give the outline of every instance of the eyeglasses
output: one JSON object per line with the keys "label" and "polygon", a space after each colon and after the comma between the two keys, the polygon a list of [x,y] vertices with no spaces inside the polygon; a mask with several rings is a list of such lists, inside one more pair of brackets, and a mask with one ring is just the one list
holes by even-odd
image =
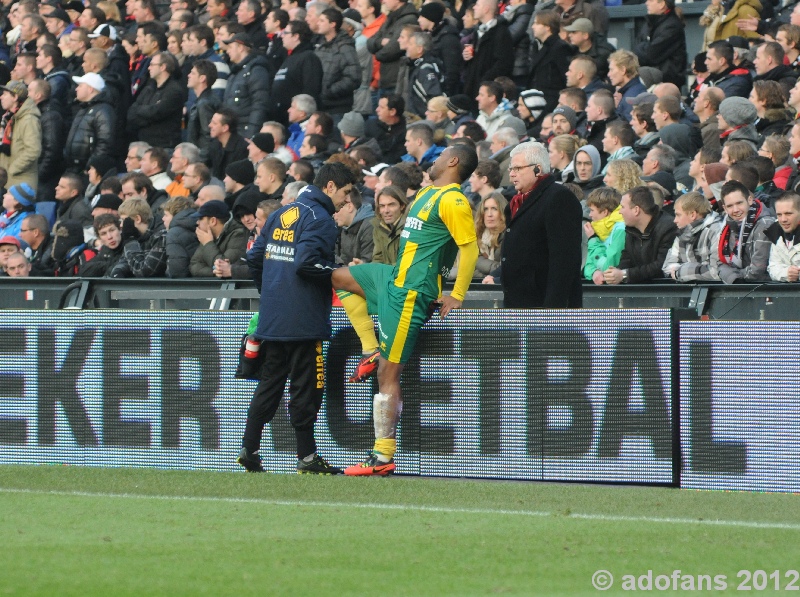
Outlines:
{"label": "eyeglasses", "polygon": [[523,170],[524,169],[530,167],[538,165],[536,164],[526,164],[528,165],[518,166],[513,166],[508,168],[508,172],[517,174]]}
{"label": "eyeglasses", "polygon": [[20,229],[19,231],[20,233],[25,232],[30,232],[34,230],[35,229]]}

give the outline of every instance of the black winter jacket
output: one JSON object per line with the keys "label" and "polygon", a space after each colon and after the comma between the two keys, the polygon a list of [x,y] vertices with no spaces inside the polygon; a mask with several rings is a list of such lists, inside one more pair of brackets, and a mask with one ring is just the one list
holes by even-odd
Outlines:
{"label": "black winter jacket", "polygon": [[41,114],[40,119],[42,134],[42,148],[38,163],[40,185],[44,185],[50,182],[58,180],[63,169],[64,148],[67,132],[62,114],[53,106],[51,101],[47,100],[37,105]]}
{"label": "black winter jacket", "polygon": [[495,25],[483,34],[474,46],[474,57],[466,63],[464,79],[464,92],[468,97],[473,98],[477,96],[481,82],[488,80],[493,80],[501,76],[510,76],[513,70],[514,60],[514,47],[506,20],[498,19]]}
{"label": "black winter jacket", "polygon": [[294,96],[300,94],[307,94],[312,96],[316,101],[320,101],[323,70],[320,60],[313,50],[310,43],[306,42],[299,45],[285,60],[277,72],[274,79],[270,98],[269,111],[272,118],[286,125],[288,123],[287,116],[287,111]]}
{"label": "black winter jacket", "polygon": [[88,159],[93,155],[100,155],[113,156],[114,139],[116,134],[116,121],[114,109],[108,101],[108,96],[104,91],[89,102],[81,103],[81,107],[74,119],[68,135],[64,151],[65,167],[72,172],[81,173],[85,172]]}
{"label": "black winter jacket", "polygon": [[660,210],[648,225],[644,233],[640,232],[638,228],[626,226],[625,244],[620,260],[619,269],[628,269],[628,282],[633,283],[640,283],[663,278],[662,266],[678,232],[672,217]]}
{"label": "black winter jacket", "polygon": [[133,134],[138,135],[138,139],[156,147],[173,148],[181,142],[181,135],[182,113],[184,101],[182,88],[174,78],[170,78],[161,87],[157,86],[155,80],[150,80],[140,92],[128,111],[128,118],[127,129]]}
{"label": "black winter jacket", "polygon": [[521,4],[513,8],[508,6],[502,16],[508,23],[509,30],[514,48],[514,63],[512,77],[526,84],[530,71],[530,47],[531,41],[529,23],[535,7],[531,4]]}
{"label": "black winter jacket", "polygon": [[658,15],[647,15],[648,28],[645,38],[640,40],[634,50],[639,59],[640,65],[654,67],[661,71],[663,75],[663,81],[673,83],[680,88],[686,83],[687,51],[684,25],[673,9],[666,14]]}
{"label": "black winter jacket", "polygon": [[270,97],[270,85],[268,65],[266,57],[251,52],[240,64],[231,64],[231,73],[228,79],[222,104],[231,108],[236,112],[239,121],[238,133],[247,139],[259,132],[263,123],[267,120]]}
{"label": "black winter jacket", "polygon": [[582,304],[581,269],[582,209],[580,203],[572,192],[557,183],[555,177],[549,175],[537,185],[523,203],[512,220],[510,206],[506,207],[506,218],[507,226],[502,248],[502,278],[505,308],[580,308]]}
{"label": "black winter jacket", "polygon": [[208,161],[206,162],[210,167],[212,175],[222,181],[225,176],[225,170],[230,163],[248,158],[248,149],[247,143],[244,138],[237,134],[233,134],[230,138],[227,145],[223,148],[220,142],[216,139],[211,140],[208,151]]}
{"label": "black winter jacket", "polygon": [[345,31],[339,31],[334,39],[329,42],[324,40],[315,51],[322,65],[323,75],[321,98],[321,109],[330,113],[343,114],[353,109],[353,92],[359,88],[361,80],[361,67],[356,53],[354,40]]}
{"label": "black winter jacket", "polygon": [[190,260],[199,245],[195,232],[197,222],[196,209],[189,208],[178,212],[173,218],[168,229],[166,239],[167,267],[167,276],[171,278],[185,278],[190,276]]}
{"label": "black winter jacket", "polygon": [[81,265],[78,272],[79,277],[87,277],[100,278],[109,275],[115,266],[123,256],[124,248],[121,243],[116,249],[111,249],[104,245],[100,249],[95,257]]}
{"label": "black winter jacket", "polygon": [[[377,33],[367,40],[367,49],[373,54],[380,64],[380,82],[381,88],[393,88],[397,81],[402,59],[406,53],[399,48],[398,39],[402,29],[406,25],[417,25],[418,14],[412,2],[407,2],[387,15],[386,20]],[[382,45],[382,41],[385,37],[390,40],[386,45]]]}
{"label": "black winter jacket", "polygon": [[448,97],[459,93],[461,85],[460,79],[463,68],[462,48],[458,30],[446,19],[432,30],[433,46],[431,54],[442,62],[444,69],[444,80],[441,87]]}
{"label": "black winter jacket", "polygon": [[566,87],[566,73],[569,67],[570,58],[574,53],[574,47],[564,41],[557,35],[552,35],[541,44],[535,40],[531,46],[531,75],[528,85],[528,89],[537,89],[543,92],[546,102],[545,113],[551,112],[557,105],[560,91]]}
{"label": "black winter jacket", "polygon": [[211,141],[209,130],[209,122],[221,104],[220,98],[210,89],[206,89],[197,99],[189,111],[187,121],[187,141],[197,146],[200,150],[200,160],[204,162],[208,159],[209,148]]}

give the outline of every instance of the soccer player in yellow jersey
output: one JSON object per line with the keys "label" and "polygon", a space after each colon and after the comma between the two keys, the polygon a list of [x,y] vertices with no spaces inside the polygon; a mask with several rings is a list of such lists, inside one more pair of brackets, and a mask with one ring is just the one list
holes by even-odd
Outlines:
{"label": "soccer player in yellow jersey", "polygon": [[[412,352],[420,329],[430,316],[433,303],[438,303],[441,317],[445,317],[452,309],[461,307],[479,256],[472,209],[459,187],[473,172],[478,162],[476,151],[464,145],[455,145],[446,149],[431,166],[429,173],[433,185],[420,190],[409,209],[399,248],[398,259],[394,266],[372,263],[337,269],[332,276],[333,285],[361,341],[365,353],[355,377],[359,381],[373,373],[377,362],[379,393],[374,396],[373,413],[376,439],[373,450],[364,462],[346,469],[344,474],[354,476],[387,475],[395,471],[396,429],[402,407],[400,380],[401,373]],[[441,295],[441,280],[449,271],[460,252],[460,263],[454,287],[450,295]],[[370,313],[378,315],[379,340],[375,335]]]}

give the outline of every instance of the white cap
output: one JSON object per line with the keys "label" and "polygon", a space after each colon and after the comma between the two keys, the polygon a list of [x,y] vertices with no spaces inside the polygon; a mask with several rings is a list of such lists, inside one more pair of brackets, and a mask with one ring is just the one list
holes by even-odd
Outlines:
{"label": "white cap", "polygon": [[389,164],[383,163],[379,163],[374,166],[370,169],[362,169],[362,173],[366,176],[379,176],[383,170],[389,167]]}
{"label": "white cap", "polygon": [[88,37],[93,39],[102,36],[108,37],[112,40],[117,40],[117,33],[115,27],[109,24],[101,24],[93,31],[95,32],[89,34]]}
{"label": "white cap", "polygon": [[77,84],[85,83],[99,92],[103,91],[105,87],[105,83],[103,79],[99,74],[93,73],[87,73],[81,77],[73,76],[72,80]]}

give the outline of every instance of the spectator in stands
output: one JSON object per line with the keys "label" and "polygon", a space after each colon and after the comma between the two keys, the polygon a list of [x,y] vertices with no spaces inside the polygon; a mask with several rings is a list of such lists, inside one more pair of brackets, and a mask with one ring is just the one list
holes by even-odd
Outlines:
{"label": "spectator in stands", "polygon": [[542,10],[534,14],[532,28],[534,39],[531,49],[531,69],[527,87],[542,91],[546,102],[545,110],[549,112],[556,107],[560,90],[567,85],[566,76],[570,58],[574,53],[574,48],[560,38],[559,34],[562,24],[562,19],[555,10]]}
{"label": "spectator in stands", "polygon": [[94,258],[97,252],[84,241],[84,231],[81,222],[67,219],[58,221],[54,227],[53,236],[54,236],[52,254],[55,263],[54,276],[59,277],[77,277],[81,268],[87,262]]}
{"label": "spectator in stands", "polygon": [[409,92],[409,111],[421,117],[425,116],[429,102],[434,98],[441,96],[443,92],[442,86],[444,66],[440,60],[432,54],[433,42],[430,34],[423,32],[418,32],[409,36],[406,46],[406,55],[410,63],[407,85]]}
{"label": "spectator in stands", "polygon": [[664,213],[656,204],[651,190],[645,186],[638,186],[623,194],[620,205],[620,211],[626,226],[626,239],[619,266],[607,268],[604,273],[605,282],[609,284],[632,283],[642,283],[662,277],[662,266],[677,234],[677,227],[668,214]]}
{"label": "spectator in stands", "polygon": [[[105,192],[103,188],[99,188],[99,194],[96,201],[92,207],[92,217],[96,219],[98,215],[110,214],[118,218],[119,217],[118,210],[122,202],[120,197],[117,193]],[[115,176],[113,179],[119,186],[121,193],[121,186]]]}
{"label": "spectator in stands", "polygon": [[609,86],[598,75],[598,66],[591,57],[579,54],[572,57],[570,61],[570,65],[566,73],[566,83],[568,87],[580,89],[586,93],[587,97],[591,97],[594,92],[600,89],[611,90]]}
{"label": "spectator in stands", "polygon": [[141,172],[147,176],[155,189],[159,190],[165,190],[173,182],[166,171],[169,163],[169,159],[166,150],[160,147],[152,147],[145,151],[144,155],[141,161]]}
{"label": "spectator in stands", "polygon": [[510,103],[504,100],[502,85],[493,81],[484,81],[480,86],[476,99],[479,110],[477,121],[485,132],[488,139],[500,128],[507,126],[507,120],[513,116],[510,111],[513,107]]}
{"label": "spectator in stands", "polygon": [[581,89],[568,87],[560,91],[558,103],[561,106],[569,106],[575,113],[577,118],[575,128],[577,134],[582,137],[585,136],[588,123],[586,117],[586,107],[588,100],[586,93]]}
{"label": "spectator in stands", "polygon": [[510,163],[510,153],[519,143],[519,137],[514,129],[509,127],[504,127],[499,129],[492,135],[490,148],[491,154],[489,159],[493,160],[499,165],[499,169],[502,176],[500,184],[495,186],[510,186],[510,181],[508,175],[508,167]]}
{"label": "spectator in stands", "polygon": [[[220,54],[216,53],[214,47],[215,43],[213,30],[207,26],[202,24],[193,26],[186,30],[181,46],[184,54],[189,57],[190,67],[202,60],[207,60],[215,67],[214,80],[211,81],[211,71],[204,69],[204,73],[208,78],[207,86],[212,90],[214,95],[221,100],[225,90],[227,80],[230,74],[230,68]],[[196,97],[200,96],[194,92]]]}
{"label": "spectator in stands", "polygon": [[212,175],[221,180],[225,175],[225,170],[230,163],[247,158],[247,144],[244,138],[237,133],[237,118],[235,112],[228,107],[222,106],[213,116],[209,124],[210,136],[212,140],[208,150],[209,160],[205,163],[209,164]]}
{"label": "spectator in stands", "polygon": [[183,185],[183,177],[189,164],[199,162],[200,160],[200,151],[193,143],[182,143],[177,145],[170,159],[170,169],[174,177],[172,181],[165,189],[167,193],[170,197],[181,196],[187,196],[191,193],[188,188]]}
{"label": "spectator in stands", "polygon": [[435,161],[438,156],[443,152],[444,148],[433,144],[433,129],[426,123],[419,122],[409,126],[407,130],[405,147],[408,153],[401,158],[404,161],[414,162],[424,169]]}
{"label": "spectator in stands", "polygon": [[740,140],[732,140],[722,148],[720,162],[729,166],[752,157],[757,154],[750,141]]}
{"label": "spectator in stands", "polygon": [[[160,211],[162,206],[169,198],[166,192],[155,188],[150,179],[143,173],[131,173],[121,177],[120,181],[122,186],[123,203],[135,198],[144,200],[150,208],[152,216],[146,219],[142,213],[142,219],[150,223],[154,231],[160,230],[163,226],[160,216]],[[122,210],[119,215],[123,215]]]}
{"label": "spectator in stands", "polygon": [[255,175],[252,164],[247,160],[242,160],[228,165],[225,176],[223,181],[225,186],[226,195],[225,202],[230,209],[232,209],[241,195],[248,192],[253,188],[252,184],[254,180]]}
{"label": "spectator in stands", "polygon": [[286,183],[285,183],[287,171],[285,164],[278,159],[273,157],[267,157],[258,163],[254,182],[260,192],[264,194],[266,198],[278,201],[282,200]]}
{"label": "spectator in stands", "polygon": [[129,173],[134,172],[139,172],[141,169],[141,161],[145,153],[150,147],[147,143],[138,141],[130,143],[125,160],[126,171]]}
{"label": "spectator in stands", "polygon": [[586,137],[588,144],[592,145],[597,149],[598,153],[602,151],[602,142],[608,123],[618,119],[617,115],[614,108],[614,100],[609,91],[601,90],[592,94],[588,101],[586,110],[588,123]]}
{"label": "spectator in stands", "polygon": [[14,254],[22,250],[20,241],[16,238],[12,236],[2,236],[0,239],[0,276],[7,276],[6,268],[9,257]]}
{"label": "spectator in stands", "polygon": [[68,172],[61,176],[55,190],[55,198],[59,203],[57,210],[57,220],[75,220],[80,222],[85,226],[91,226],[93,221],[89,204],[84,199],[84,185],[81,176],[77,174]]}
{"label": "spectator in stands", "polygon": [[639,61],[635,53],[625,50],[618,50],[610,55],[608,76],[609,80],[616,88],[615,98],[620,98],[617,102],[617,114],[626,122],[630,121],[632,105],[626,101],[629,97],[634,98],[638,95],[647,91],[639,77]]}
{"label": "spectator in stands", "polygon": [[724,92],[720,89],[716,87],[702,87],[694,102],[693,107],[695,113],[700,120],[699,126],[702,136],[703,146],[721,148],[720,141],[720,132],[717,117],[720,103],[725,99]]}
{"label": "spectator in stands", "polygon": [[306,159],[300,159],[292,163],[293,164],[289,167],[288,174],[296,181],[300,181],[311,185],[314,175],[314,168]]}
{"label": "spectator in stands", "polygon": [[388,11],[385,22],[375,34],[367,40],[367,48],[375,57],[379,64],[380,86],[381,97],[394,94],[402,61],[404,60],[404,51],[397,42],[404,25],[416,25],[418,16],[414,4],[401,0],[384,0],[384,5]]}
{"label": "spectator in stands", "polygon": [[365,125],[363,116],[357,112],[353,111],[345,114],[337,126],[344,143],[343,151],[350,153],[357,148],[364,147],[369,147],[377,156],[381,155],[381,149],[376,140],[365,136]]}
{"label": "spectator in stands", "polygon": [[[483,280],[500,268],[503,243],[506,227],[506,210],[508,203],[506,199],[497,192],[482,198],[475,212],[475,225],[479,251],[479,255],[473,278]],[[451,271],[449,278],[455,279],[455,274]]]}
{"label": "spectator in stands", "polygon": [[375,213],[373,207],[367,203],[363,203],[360,192],[354,189],[350,194],[341,209],[334,214],[334,219],[337,225],[339,232],[335,248],[336,261],[345,265],[352,265],[371,262],[374,248],[373,231]]}
{"label": "spectator in stands", "polygon": [[665,276],[682,283],[719,280],[719,275],[716,269],[716,261],[712,256],[717,252],[719,244],[719,236],[722,226],[722,219],[703,195],[697,192],[690,192],[679,197],[674,204],[675,217],[674,221],[679,230],[662,268]]}
{"label": "spectator in stands", "polygon": [[189,266],[191,257],[199,245],[195,231],[197,223],[196,209],[190,198],[177,196],[170,199],[162,206],[163,213],[162,220],[167,231],[166,236],[166,248],[167,262],[166,275],[171,278],[185,278],[190,276]]}
{"label": "spectator in stands", "polygon": [[238,33],[228,40],[227,53],[231,62],[231,73],[226,85],[223,101],[223,105],[233,110],[236,115],[240,133],[244,138],[249,138],[260,130],[262,123],[267,120],[270,97],[270,82],[266,58],[253,50],[252,42],[246,34]]}
{"label": "spectator in stands", "polygon": [[792,116],[785,108],[786,95],[780,83],[770,80],[757,80],[754,83],[749,99],[756,108],[757,118],[754,125],[760,139],[773,134],[781,135],[788,129]]}
{"label": "spectator in stands", "polygon": [[299,194],[302,190],[308,184],[304,181],[296,181],[286,185],[281,201],[281,205],[286,205],[296,200]]}
{"label": "spectator in stands", "polygon": [[271,134],[259,132],[254,135],[251,139],[247,140],[248,146],[248,158],[255,169],[258,164],[272,153],[274,148],[274,140]]}
{"label": "spectator in stands", "polygon": [[236,19],[239,24],[243,26],[246,37],[251,47],[256,48],[261,53],[267,48],[267,40],[264,28],[264,20],[262,16],[262,4],[256,0],[244,0],[238,4],[236,12]]}
{"label": "spectator in stands", "polygon": [[559,185],[551,174],[547,149],[539,143],[529,142],[519,145],[512,151],[511,168],[511,180],[517,192],[512,200],[506,213],[507,227],[503,243],[501,280],[503,285],[505,307],[510,308],[579,308],[583,299],[580,281],[582,208],[576,197],[568,190]]}
{"label": "spectator in stands", "polygon": [[770,135],[765,138],[758,152],[759,155],[770,158],[775,168],[775,173],[773,180],[776,186],[782,190],[786,190],[790,178],[793,172],[793,168],[789,160],[789,155],[790,143],[784,136],[774,135]]}
{"label": "spectator in stands", "polygon": [[685,85],[687,62],[686,36],[682,19],[682,14],[676,10],[674,0],[652,0],[647,6],[647,30],[643,32],[644,38],[636,43],[635,51],[640,65],[654,67],[661,71],[663,75],[663,81],[673,83],[679,87]]}
{"label": "spectator in stands", "polygon": [[757,47],[756,54],[753,64],[755,67],[756,76],[752,79],[754,84],[759,81],[770,81],[779,83],[784,95],[788,96],[790,91],[796,83],[797,79],[797,73],[788,65],[784,64],[785,53],[783,47],[778,43],[771,40],[761,44]]}
{"label": "spectator in stands", "polygon": [[754,192],[755,197],[762,201],[772,211],[775,201],[784,191],[778,188],[773,181],[775,169],[771,159],[760,155],[756,155],[741,163],[743,165],[749,166],[756,170],[758,175],[758,184]]}
{"label": "spectator in stands", "polygon": [[653,110],[654,104],[650,103],[639,103],[633,106],[630,124],[637,138],[633,145],[634,150],[640,158],[644,158],[652,147],[656,146],[660,139],[653,117]]}
{"label": "spectator in stands", "polygon": [[245,253],[247,238],[247,231],[240,223],[231,217],[230,210],[223,201],[210,201],[200,206],[196,234],[200,245],[192,257],[190,263],[190,271],[193,277],[213,277],[214,262],[218,259],[225,259],[231,263],[237,262]]}
{"label": "spectator in stands", "polygon": [[678,123],[664,126],[660,131],[661,143],[668,146],[674,150],[675,167],[672,173],[676,181],[685,186],[690,187],[692,181],[689,172],[691,161],[696,152],[696,148],[691,137],[690,127],[684,124]]}
{"label": "spectator in stands", "polygon": [[553,110],[552,117],[552,136],[563,135],[569,135],[576,134],[577,120],[577,114],[571,107],[564,105],[559,105]]}
{"label": "spectator in stands", "polygon": [[572,181],[581,187],[585,193],[603,185],[603,177],[599,175],[602,168],[602,162],[600,154],[593,145],[587,145],[580,148],[575,154],[573,161],[573,169],[575,173],[575,179]]}
{"label": "spectator in stands", "polygon": [[287,12],[277,7],[266,15],[264,26],[266,34],[267,46],[265,51],[270,75],[270,79],[273,79],[277,71],[287,56],[287,51],[282,42],[282,34],[289,21],[289,16]]}
{"label": "spectator in stands", "polygon": [[[281,40],[289,54],[276,73],[271,89],[269,116],[283,124],[304,122],[317,109],[316,100],[320,98],[323,75],[322,64],[313,50],[311,30],[304,21],[292,20],[285,29]],[[294,144],[291,136],[287,144],[296,154],[302,141],[302,137]],[[290,109],[297,104],[294,119]],[[294,131],[289,130],[293,137]]]}
{"label": "spectator in stands", "polygon": [[84,74],[82,65],[85,52],[90,48],[89,30],[82,27],[77,27],[68,34],[66,43],[62,41],[70,52],[64,52],[65,58],[65,67],[70,77],[75,76],[81,76]]}
{"label": "spectator in stands", "polygon": [[38,277],[52,276],[55,268],[52,256],[52,237],[50,233],[50,223],[44,215],[32,214],[24,218],[19,231],[19,238],[29,246],[31,253],[30,259],[31,271],[30,275]]}
{"label": "spectator in stands", "polygon": [[466,63],[464,78],[464,92],[468,97],[473,98],[477,95],[483,82],[493,80],[501,76],[509,76],[513,75],[514,57],[514,46],[507,22],[501,18],[497,18],[498,6],[493,0],[478,0],[474,6],[474,16],[480,24],[477,30],[475,43],[466,44],[461,56]]}
{"label": "spectator in stands", "polygon": [[82,277],[94,277],[98,278],[107,276],[122,256],[123,252],[122,237],[119,220],[116,216],[109,214],[103,214],[96,217],[93,224],[96,236],[100,243],[100,247],[95,257],[81,266],[78,273]]}
{"label": "spectator in stands", "polygon": [[641,168],[636,163],[629,159],[615,160],[609,164],[603,179],[605,185],[616,190],[622,196],[634,188],[642,184],[641,178],[642,174]]}
{"label": "spectator in stands", "polygon": [[88,73],[82,77],[73,77],[73,81],[78,84],[76,90],[77,101],[81,104],[68,133],[64,151],[65,165],[68,171],[78,173],[84,172],[90,157],[100,155],[113,157],[116,120],[114,108],[108,103],[108,94],[104,93],[105,83],[101,77],[95,73]]}
{"label": "spectator in stands", "polygon": [[405,225],[407,200],[404,190],[393,186],[386,186],[376,195],[376,204],[378,212],[373,225],[373,245],[372,262],[392,265],[396,263],[401,233]]}
{"label": "spectator in stands", "polygon": [[224,202],[225,194],[224,188],[211,184],[201,188],[195,201],[195,205],[197,208],[210,201],[220,201]]}
{"label": "spectator in stands", "polygon": [[[460,78],[463,67],[462,50],[459,33],[457,29],[445,15],[446,11],[444,5],[437,2],[433,2],[422,6],[419,13],[418,24],[423,31],[431,34],[433,42],[432,55],[439,59],[443,66],[443,72],[442,91],[448,96],[456,95],[460,88]],[[514,74],[527,77],[528,71],[527,44],[527,18],[532,12],[527,5],[518,0],[514,0],[506,9],[504,16],[509,23],[509,29],[516,32],[518,38],[512,40],[519,51],[515,58],[515,70]],[[510,7],[517,6],[516,10]],[[516,64],[519,58],[520,64]]]}
{"label": "spectator in stands", "polygon": [[220,98],[212,89],[217,79],[217,69],[212,61],[200,58],[193,63],[187,78],[187,86],[195,95],[195,100],[190,107],[188,101],[186,106],[188,110],[186,128],[187,141],[197,146],[200,152],[200,159],[205,162],[209,160],[208,149],[211,143],[210,128],[210,122],[215,112],[220,108],[221,102]]}
{"label": "spectator in stands", "polygon": [[748,98],[752,85],[752,78],[748,69],[737,67],[734,63],[734,49],[728,41],[716,41],[709,46],[707,53],[706,62],[710,76],[706,79],[708,85],[722,90],[727,98],[736,97]]}
{"label": "spectator in stands", "polygon": [[647,176],[651,176],[657,172],[661,172],[672,173],[675,169],[677,153],[671,146],[662,144],[656,144],[648,153],[643,161],[642,170],[643,175]]}
{"label": "spectator in stands", "polygon": [[365,135],[376,140],[382,149],[384,159],[389,163],[397,163],[405,151],[404,145],[406,138],[406,123],[404,115],[405,103],[401,97],[396,95],[390,95],[379,99],[376,110],[377,120],[370,119],[366,122]]}
{"label": "spectator in stands", "polygon": [[161,277],[165,275],[167,262],[166,245],[166,231],[162,225],[156,228],[152,223],[153,212],[146,200],[137,197],[124,200],[119,210],[122,221],[122,241],[124,248],[123,255],[111,271],[110,278],[142,278]]}
{"label": "spectator in stands", "polygon": [[171,149],[181,141],[181,118],[183,107],[183,92],[176,78],[180,76],[177,60],[167,52],[154,53],[148,65],[149,80],[139,92],[128,111],[127,124],[129,133],[137,135],[139,140],[144,141],[152,146]]}
{"label": "spectator in stands", "polygon": [[315,134],[306,134],[302,145],[300,149],[300,156],[305,160],[317,171],[321,166],[330,156],[327,150],[328,144],[326,138],[321,135]]}
{"label": "spectator in stands", "polygon": [[40,112],[40,121],[42,134],[41,141],[41,151],[38,161],[38,177],[37,202],[44,201],[54,201],[54,192],[60,173],[64,171],[63,160],[63,154],[66,137],[65,121],[61,113],[52,106],[50,99],[50,83],[41,79],[37,79],[30,84],[28,89],[30,98],[33,100]]}
{"label": "spectator in stands", "polygon": [[562,182],[572,182],[575,178],[574,166],[573,161],[575,154],[580,146],[578,137],[571,135],[559,135],[552,139],[548,147],[551,167],[551,171],[556,178]]}
{"label": "spectator in stands", "polygon": [[161,27],[153,21],[148,21],[138,25],[136,32],[136,46],[141,53],[142,58],[136,65],[131,68],[131,86],[132,98],[135,100],[145,87],[150,78],[149,63],[157,54],[166,50],[166,37],[163,32]]}
{"label": "spectator in stands", "polygon": [[16,185],[12,185],[9,189],[3,196],[3,207],[4,211],[0,218],[0,226],[3,236],[9,236],[21,238],[20,231],[24,220],[30,212],[34,211],[35,199],[35,191],[26,183],[21,183]]}
{"label": "spectator in stands", "polygon": [[772,280],[782,282],[797,282],[800,277],[800,219],[800,195],[792,192],[787,192],[780,196],[775,203],[777,221],[765,230],[765,235],[772,244],[769,257],[768,272]]}
{"label": "spectator in stands", "polygon": [[359,87],[361,79],[361,69],[352,37],[342,30],[343,16],[339,9],[329,8],[321,13],[318,20],[318,33],[322,41],[314,50],[322,65],[323,74],[320,108],[333,116],[335,121],[339,120],[343,114],[352,110],[354,93]]}
{"label": "spectator in stands", "polygon": [[583,272],[585,278],[592,281],[596,285],[601,285],[605,283],[604,272],[609,268],[618,266],[626,240],[625,225],[620,210],[620,195],[616,190],[609,188],[600,188],[592,191],[586,200],[591,222],[585,222],[583,226],[585,235],[588,240],[587,251],[587,257]]}
{"label": "spectator in stands", "polygon": [[6,260],[5,273],[10,277],[27,277],[31,275],[31,265],[24,253],[17,251],[10,254]]}
{"label": "spectator in stands", "polygon": [[746,141],[751,145],[754,153],[759,142],[758,134],[754,125],[757,118],[756,107],[747,100],[741,97],[727,97],[720,105],[717,118],[721,145],[724,145],[734,140]]}
{"label": "spectator in stands", "polygon": [[712,253],[721,280],[727,284],[742,282],[756,282],[768,279],[767,272],[771,243],[765,231],[775,222],[774,218],[765,214],[763,204],[739,181],[728,181],[722,186],[721,199],[726,215],[724,226],[720,234],[718,251]]}
{"label": "spectator in stands", "polygon": [[36,190],[38,179],[38,161],[41,151],[41,134],[40,113],[33,100],[28,97],[28,91],[25,83],[11,80],[3,87],[0,96],[0,104],[4,113],[0,119],[0,127],[3,135],[0,144],[0,166],[8,172],[8,184],[13,185],[25,183]]}
{"label": "spectator in stands", "polygon": [[[581,16],[562,28],[567,32],[567,41],[577,49],[577,55],[589,57],[595,64],[597,77],[602,80],[607,76],[608,68],[608,57],[616,50],[603,37],[595,34],[594,27],[591,20]],[[596,75],[592,74],[589,79],[590,82]]]}
{"label": "spectator in stands", "polygon": [[638,156],[632,146],[636,138],[632,128],[628,123],[621,120],[616,120],[607,125],[603,138],[603,150],[608,156],[606,167],[600,172],[605,174],[610,164],[615,160],[628,159],[637,160]]}
{"label": "spectator in stands", "polygon": [[36,60],[36,68],[44,75],[42,79],[51,85],[51,99],[60,113],[65,117],[72,116],[68,106],[71,102],[71,82],[68,73],[63,67],[63,62],[61,50],[57,46],[47,43],[38,50]]}

